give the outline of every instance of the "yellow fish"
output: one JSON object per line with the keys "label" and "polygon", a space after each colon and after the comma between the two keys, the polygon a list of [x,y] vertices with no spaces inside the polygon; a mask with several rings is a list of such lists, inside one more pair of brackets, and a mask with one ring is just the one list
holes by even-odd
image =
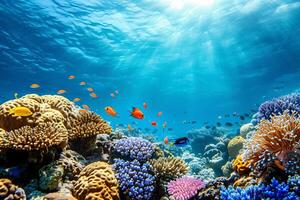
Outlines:
{"label": "yellow fish", "polygon": [[27,116],[31,116],[33,113],[26,107],[18,106],[20,107],[11,108],[13,109],[9,110],[9,114],[12,114],[16,116],[26,117]]}

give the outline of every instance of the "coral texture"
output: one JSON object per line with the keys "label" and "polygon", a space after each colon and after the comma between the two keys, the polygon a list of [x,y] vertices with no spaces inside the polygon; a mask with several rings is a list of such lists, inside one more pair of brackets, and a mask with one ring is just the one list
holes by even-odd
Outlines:
{"label": "coral texture", "polygon": [[114,150],[117,154],[121,155],[121,158],[126,159],[132,160],[136,159],[142,162],[149,160],[153,155],[154,151],[154,147],[151,142],[148,141],[144,139],[135,137],[129,137],[129,138],[117,140]]}
{"label": "coral texture", "polygon": [[118,200],[119,198],[118,182],[110,165],[104,162],[95,162],[86,166],[81,172],[78,180],[74,184],[74,188],[73,195],[79,200],[86,200],[90,199],[97,200]]}
{"label": "coral texture", "polygon": [[0,199],[9,200],[26,200],[26,198],[25,191],[21,188],[20,188],[12,183],[9,179],[0,179]]}
{"label": "coral texture", "polygon": [[243,148],[243,144],[245,140],[244,138],[240,136],[237,136],[235,137],[229,141],[227,148],[229,156],[232,156],[230,157],[234,158],[238,155],[240,150]]}
{"label": "coral texture", "polygon": [[148,200],[152,199],[154,188],[155,182],[155,178],[153,174],[151,165],[147,162],[143,164],[138,161],[139,160],[129,161],[125,161],[121,159],[115,159],[114,169],[115,169],[117,173],[116,176],[119,182],[120,186],[121,189],[125,196],[129,197],[130,199],[141,200]]}
{"label": "coral texture", "polygon": [[251,162],[248,160],[244,162],[241,155],[238,155],[235,160],[234,160],[232,165],[234,170],[235,171],[239,173],[237,174],[243,175],[248,174],[250,172],[250,168]]}
{"label": "coral texture", "polygon": [[198,190],[204,187],[205,186],[204,182],[198,179],[192,178],[194,177],[182,177],[170,182],[168,185],[168,193],[173,196],[176,200],[187,200],[196,195]]}

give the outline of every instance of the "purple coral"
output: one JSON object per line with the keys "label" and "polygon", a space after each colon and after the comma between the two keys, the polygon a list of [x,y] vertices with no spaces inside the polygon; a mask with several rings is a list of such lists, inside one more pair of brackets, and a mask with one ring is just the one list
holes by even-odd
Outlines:
{"label": "purple coral", "polygon": [[136,159],[141,162],[145,162],[151,158],[154,152],[154,148],[151,142],[148,141],[142,138],[136,137],[130,137],[128,138],[117,140],[114,150],[117,154],[121,155],[122,158],[128,160],[132,160]]}
{"label": "purple coral", "polygon": [[116,177],[118,180],[120,185],[120,189],[121,189],[125,196],[127,196],[131,199],[140,200],[150,200],[152,197],[154,189],[155,182],[155,178],[153,174],[152,167],[148,162],[147,162],[143,164],[136,160],[132,161],[125,161],[121,159],[115,159],[114,162],[114,168],[117,173],[116,172]]}
{"label": "purple coral", "polygon": [[196,195],[198,190],[204,187],[205,186],[204,182],[198,179],[191,177],[182,177],[168,183],[168,193],[173,196],[176,200],[187,200]]}
{"label": "purple coral", "polygon": [[286,110],[288,110],[289,113],[296,112],[298,115],[300,112],[300,94],[298,93],[294,93],[288,95],[275,98],[269,101],[267,101],[260,105],[257,117],[257,120],[258,122],[265,119],[266,120],[270,120],[272,115],[277,115],[284,114],[282,113]]}

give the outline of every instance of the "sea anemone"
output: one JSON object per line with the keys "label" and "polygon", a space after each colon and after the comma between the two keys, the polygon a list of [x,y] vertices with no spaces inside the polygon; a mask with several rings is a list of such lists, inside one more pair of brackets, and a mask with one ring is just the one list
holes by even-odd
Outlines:
{"label": "sea anemone", "polygon": [[187,200],[196,195],[198,190],[204,187],[205,186],[204,182],[198,179],[191,177],[182,177],[168,183],[168,193],[173,196],[176,200]]}

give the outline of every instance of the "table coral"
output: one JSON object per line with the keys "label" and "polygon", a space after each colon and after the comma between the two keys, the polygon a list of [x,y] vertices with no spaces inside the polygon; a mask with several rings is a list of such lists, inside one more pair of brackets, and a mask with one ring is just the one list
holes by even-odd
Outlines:
{"label": "table coral", "polygon": [[94,163],[87,165],[81,172],[78,180],[74,183],[74,187],[73,194],[78,200],[86,200],[90,199],[97,200],[116,200],[120,199],[119,197],[118,182],[110,165],[104,162],[94,162]]}
{"label": "table coral", "polygon": [[26,200],[26,198],[25,191],[21,188],[15,185],[8,179],[2,179],[4,178],[0,179],[0,199],[9,200]]}

